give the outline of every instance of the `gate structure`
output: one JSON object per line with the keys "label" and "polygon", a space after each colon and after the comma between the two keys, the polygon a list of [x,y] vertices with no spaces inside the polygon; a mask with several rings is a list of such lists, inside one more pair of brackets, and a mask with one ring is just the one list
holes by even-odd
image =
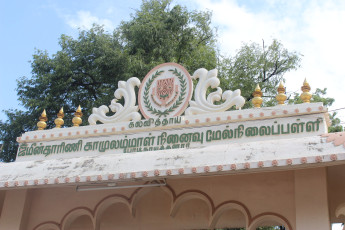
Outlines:
{"label": "gate structure", "polygon": [[[245,101],[239,90],[221,92],[216,70],[199,69],[191,76],[180,64],[166,63],[156,67],[148,73],[141,83],[137,78],[119,82],[110,105],[93,108],[93,112],[88,118],[89,126],[79,126],[83,118],[81,108],[78,108],[73,119],[74,127],[62,128],[64,115],[62,109],[55,120],[56,128],[46,130],[47,115],[43,112],[38,123],[38,130],[25,133],[17,139],[19,145],[16,162],[0,165],[0,230],[78,230],[143,229],[205,229],[242,228],[254,230],[262,226],[283,226],[289,230],[331,230],[331,223],[345,222],[345,133],[327,133],[328,116],[327,109],[320,103],[310,103],[309,84],[305,81],[302,87],[303,104],[285,105],[285,90],[282,84],[278,87],[277,106],[261,109],[262,95],[259,85],[255,90],[252,109],[241,109]],[[117,103],[120,98],[124,98],[124,104]],[[198,83],[194,88],[192,80]]]}

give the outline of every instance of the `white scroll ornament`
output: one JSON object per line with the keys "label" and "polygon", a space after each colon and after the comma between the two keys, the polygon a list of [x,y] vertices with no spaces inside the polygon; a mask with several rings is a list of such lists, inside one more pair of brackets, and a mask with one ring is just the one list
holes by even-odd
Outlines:
{"label": "white scroll ornament", "polygon": [[[141,116],[138,112],[139,108],[136,105],[136,101],[135,86],[139,87],[141,83],[139,79],[135,77],[129,78],[127,82],[123,81],[118,81],[118,89],[114,93],[115,99],[112,100],[108,108],[107,106],[103,105],[98,108],[92,108],[92,114],[89,116],[88,121],[90,125],[95,125],[97,121],[104,123],[111,123],[129,121],[134,120],[132,121],[137,121],[141,120]],[[124,99],[124,106],[116,102],[123,97]],[[109,112],[109,108],[110,108],[112,112],[115,112],[115,114],[111,116],[105,116]]]}
{"label": "white scroll ornament", "polygon": [[[236,109],[240,109],[245,103],[245,99],[241,95],[240,88],[234,91],[228,90],[223,93],[221,88],[219,87],[220,81],[217,77],[218,69],[214,69],[209,71],[203,68],[202,68],[195,71],[191,79],[195,79],[200,78],[194,92],[194,101],[190,101],[190,105],[185,112],[186,115],[190,115],[203,114],[215,112],[223,112],[229,109],[235,105]],[[206,93],[208,87],[214,88],[218,89],[216,91],[209,94],[206,100]],[[214,102],[216,101],[220,101],[221,99],[224,100],[224,104],[215,105]]]}

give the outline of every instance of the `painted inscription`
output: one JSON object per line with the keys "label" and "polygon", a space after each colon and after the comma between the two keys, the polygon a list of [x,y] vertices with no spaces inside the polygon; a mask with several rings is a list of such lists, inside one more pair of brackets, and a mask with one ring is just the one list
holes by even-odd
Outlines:
{"label": "painted inscription", "polygon": [[161,118],[163,119],[157,118],[155,119],[151,118],[143,121],[143,120],[138,121],[134,122],[133,121],[129,122],[128,128],[132,128],[151,127],[157,127],[170,125],[175,124],[180,124],[181,122],[181,118],[179,115],[178,117],[168,118]]}
{"label": "painted inscription", "polygon": [[18,157],[37,155],[41,155],[48,156],[54,154],[72,153],[81,152],[94,152],[103,153],[110,151],[113,153],[124,153],[137,152],[154,151],[167,149],[188,148],[203,146],[219,142],[222,143],[245,138],[266,137],[270,137],[284,135],[306,133],[313,133],[319,131],[323,120],[321,117],[314,120],[306,120],[296,119],[296,122],[290,123],[280,123],[278,119],[261,126],[255,126],[253,122],[248,122],[244,124],[230,124],[199,128],[191,128],[178,130],[156,131],[148,133],[121,135],[116,135],[109,137],[102,137],[102,140],[97,140],[89,141],[86,139],[68,143],[62,142],[56,143],[49,145],[46,143],[31,143],[33,144],[24,143],[20,144],[18,151]]}

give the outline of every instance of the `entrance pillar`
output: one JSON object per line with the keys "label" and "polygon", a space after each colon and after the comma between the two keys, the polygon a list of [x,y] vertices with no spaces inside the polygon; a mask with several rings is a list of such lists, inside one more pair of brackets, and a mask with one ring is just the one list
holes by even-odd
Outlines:
{"label": "entrance pillar", "polygon": [[6,191],[4,203],[2,209],[0,220],[0,230],[24,230],[26,226],[26,221],[29,213],[28,211],[29,207],[28,202],[28,193],[27,189],[21,189],[17,190],[8,190]]}
{"label": "entrance pillar", "polygon": [[330,230],[331,228],[330,224],[329,215],[327,193],[327,181],[326,168],[316,168],[312,169],[296,170],[295,173],[295,194],[296,226],[296,230]]}

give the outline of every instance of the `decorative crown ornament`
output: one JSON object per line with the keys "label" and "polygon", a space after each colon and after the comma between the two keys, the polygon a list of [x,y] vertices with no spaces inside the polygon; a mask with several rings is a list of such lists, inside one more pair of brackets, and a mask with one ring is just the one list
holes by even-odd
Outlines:
{"label": "decorative crown ornament", "polygon": [[44,109],[40,117],[39,118],[39,122],[37,123],[38,129],[39,130],[43,130],[45,129],[47,125],[46,122],[48,119],[46,115],[46,110]]}
{"label": "decorative crown ornament", "polygon": [[306,79],[306,77],[303,83],[303,87],[302,85],[301,89],[303,92],[300,96],[300,97],[304,103],[310,103],[310,99],[312,98],[312,94],[309,92],[311,89],[310,85],[309,84]]}
{"label": "decorative crown ornament", "polygon": [[281,80],[277,90],[278,92],[278,93],[276,97],[276,101],[277,100],[279,105],[285,105],[285,103],[284,103],[287,98],[286,94],[285,93],[286,91],[284,86],[282,82]]}
{"label": "decorative crown ornament", "polygon": [[[219,87],[220,81],[217,76],[217,70],[215,69],[209,71],[203,68],[196,70],[192,78],[184,67],[175,63],[164,63],[153,68],[145,77],[141,83],[139,79],[135,77],[130,78],[127,82],[119,81],[118,88],[114,93],[115,99],[112,100],[110,107],[103,105],[98,108],[93,108],[92,113],[88,120],[91,125],[95,125],[98,121],[104,123],[110,123],[141,120],[141,116],[138,110],[140,109],[141,114],[147,119],[181,116],[184,112],[186,116],[192,115],[226,111],[235,105],[237,110],[242,108],[246,100],[241,96],[241,91],[238,89],[234,91],[227,90],[223,93],[221,88]],[[191,100],[193,92],[193,84],[192,79],[196,80],[199,79],[194,92],[194,100]],[[136,98],[135,87],[139,87],[138,98],[138,105],[136,105]],[[209,87],[216,88],[216,91],[206,95]],[[125,102],[123,106],[116,101],[123,97]],[[115,114],[111,116],[106,115],[109,111],[109,107]],[[224,103],[213,104],[223,99]]]}
{"label": "decorative crown ornament", "polygon": [[80,118],[84,115],[83,114],[81,110],[81,106],[79,105],[75,113],[73,114],[75,115],[73,119],[72,118],[72,122],[74,125],[72,126],[78,127],[81,123],[82,125],[82,119]]}
{"label": "decorative crown ornament", "polygon": [[263,101],[262,96],[263,94],[259,85],[258,83],[255,89],[255,90],[252,95],[255,97],[252,100],[252,102],[255,108],[260,108]]}
{"label": "decorative crown ornament", "polygon": [[55,125],[56,123],[56,128],[61,128],[61,127],[64,123],[63,116],[64,118],[64,115],[63,106],[58,113],[57,116],[57,117],[54,121]]}

